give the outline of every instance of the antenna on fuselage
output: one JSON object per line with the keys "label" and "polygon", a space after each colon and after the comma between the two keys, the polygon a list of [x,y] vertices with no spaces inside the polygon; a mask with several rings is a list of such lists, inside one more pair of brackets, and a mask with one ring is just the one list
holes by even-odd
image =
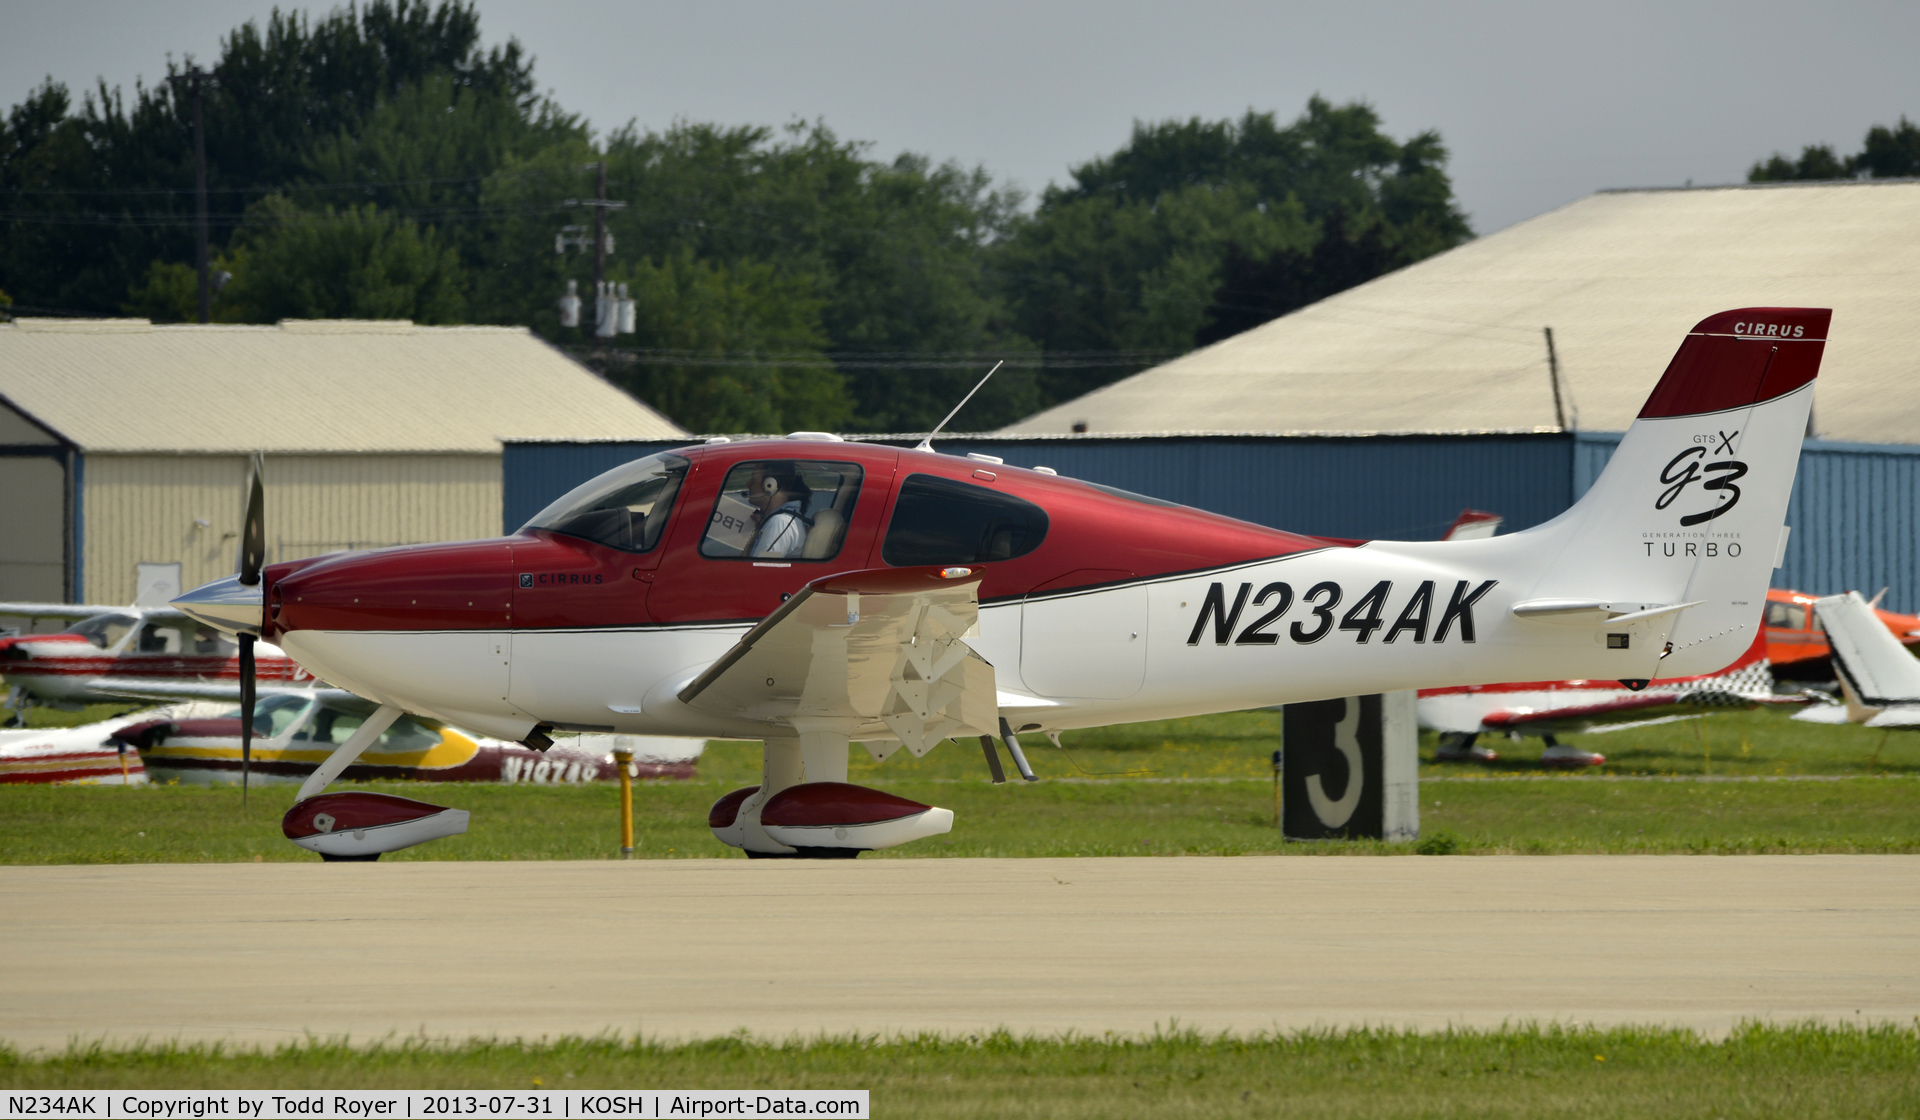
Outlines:
{"label": "antenna on fuselage", "polygon": [[1002,359],[971,389],[945,418],[913,448],[918,451],[933,451],[932,440],[961,409],[987,382],[1004,363]]}

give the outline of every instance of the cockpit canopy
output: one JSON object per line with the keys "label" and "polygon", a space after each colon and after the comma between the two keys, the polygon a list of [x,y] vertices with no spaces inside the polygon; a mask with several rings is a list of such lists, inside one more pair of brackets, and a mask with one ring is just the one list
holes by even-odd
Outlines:
{"label": "cockpit canopy", "polygon": [[658,545],[680,487],[690,467],[689,459],[668,452],[637,460],[607,472],[568,492],[530,519],[521,531],[541,529],[578,537],[624,551],[638,553],[648,552]]}

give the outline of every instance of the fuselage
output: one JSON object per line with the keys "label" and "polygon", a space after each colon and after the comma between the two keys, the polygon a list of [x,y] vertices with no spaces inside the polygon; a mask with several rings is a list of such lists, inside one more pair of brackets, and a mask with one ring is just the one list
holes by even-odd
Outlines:
{"label": "fuselage", "polygon": [[[150,617],[137,608],[90,617],[62,632],[0,638],[0,670],[9,685],[18,687],[43,700],[61,702],[109,702],[126,698],[124,693],[98,687],[103,681],[125,685],[162,687],[170,685],[240,684],[240,666],[234,641],[171,610]],[[256,646],[256,679],[268,683],[312,684],[313,676],[275,646]]]}
{"label": "fuselage", "polygon": [[[984,571],[975,650],[994,666],[1001,707],[1015,728],[1060,729],[1227,710],[1370,691],[1562,676],[1655,677],[1659,635],[1638,631],[1631,648],[1597,648],[1592,633],[1514,621],[1508,610],[1540,580],[1539,556],[1556,548],[1557,521],[1526,534],[1463,542],[1336,542],[1271,529],[1061,477],[969,458],[819,439],[706,444],[669,453],[680,476],[663,496],[625,508],[618,533],[557,503],[518,535],[491,540],[385,550],[273,565],[266,570],[264,635],[319,677],[368,697],[508,739],[540,726],[639,734],[762,737],[769,728],[752,720],[694,711],[674,695],[803,585],[832,574],[907,564],[968,563]],[[837,536],[808,542],[807,555],[759,557],[737,483],[764,464],[797,464],[813,481],[813,531]],[[1627,541],[1621,587],[1643,591],[1651,581],[1676,601],[1705,554],[1706,533],[1676,561]],[[568,497],[591,505],[593,482]]]}

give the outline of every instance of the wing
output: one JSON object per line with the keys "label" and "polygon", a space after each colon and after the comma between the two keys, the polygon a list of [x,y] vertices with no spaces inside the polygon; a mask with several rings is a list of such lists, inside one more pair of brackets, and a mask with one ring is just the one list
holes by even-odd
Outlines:
{"label": "wing", "polygon": [[1911,728],[1920,727],[1920,704],[1897,704],[1883,709],[1866,720],[1864,726],[1871,728]]}
{"label": "wing", "polygon": [[[804,587],[677,695],[690,707],[768,724],[770,732],[807,723],[844,730],[850,739],[896,738],[918,757],[951,735],[997,733],[997,706],[993,668],[961,640],[977,632],[979,569],[918,567],[859,571],[821,579]],[[868,747],[879,758],[889,751]]]}
{"label": "wing", "polygon": [[[200,682],[155,680],[105,677],[88,683],[88,691],[136,700],[240,702],[239,682],[208,681]],[[293,686],[263,682],[256,687],[259,698],[286,695],[320,698],[331,706],[363,714],[372,712],[379,704],[342,689]]]}
{"label": "wing", "polygon": [[48,618],[78,622],[101,614],[116,613],[124,614],[137,613],[145,615],[145,611],[136,612],[125,606],[116,606],[23,602],[0,602],[0,616],[11,617]]}
{"label": "wing", "polygon": [[1563,731],[1571,733],[1593,724],[1632,719],[1644,719],[1664,708],[1671,708],[1675,711],[1691,710],[1691,706],[1678,705],[1671,691],[1649,691],[1644,693],[1610,697],[1602,701],[1549,708],[1494,711],[1482,717],[1482,728],[1495,731],[1528,729],[1553,732]]}

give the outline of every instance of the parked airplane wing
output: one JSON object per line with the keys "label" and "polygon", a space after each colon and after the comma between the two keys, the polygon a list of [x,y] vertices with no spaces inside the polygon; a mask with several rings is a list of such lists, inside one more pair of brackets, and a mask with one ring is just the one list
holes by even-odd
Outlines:
{"label": "parked airplane wing", "polygon": [[1555,708],[1494,711],[1482,717],[1482,727],[1489,730],[1516,730],[1532,725],[1547,725],[1564,721],[1593,722],[1607,722],[1611,719],[1642,718],[1649,709],[1673,706],[1677,701],[1676,693],[1670,691],[1629,693],[1594,702],[1577,703]]}
{"label": "parked airplane wing", "polygon": [[677,695],[691,707],[800,730],[809,721],[831,721],[852,737],[896,738],[918,757],[947,737],[964,734],[984,735],[998,732],[994,669],[961,640],[977,632],[980,568],[918,567],[858,571],[814,581],[743,637],[727,654]]}
{"label": "parked airplane wing", "polygon": [[[240,685],[237,680],[195,682],[154,679],[101,677],[89,686],[95,692],[135,700],[240,702]],[[344,710],[371,713],[379,704],[340,689],[263,682],[256,687],[259,698],[281,695],[306,697],[317,696]]]}
{"label": "parked airplane wing", "polygon": [[125,606],[115,606],[29,602],[0,602],[0,617],[52,618],[68,621],[79,621],[99,615],[110,613],[129,613],[129,608]]}

